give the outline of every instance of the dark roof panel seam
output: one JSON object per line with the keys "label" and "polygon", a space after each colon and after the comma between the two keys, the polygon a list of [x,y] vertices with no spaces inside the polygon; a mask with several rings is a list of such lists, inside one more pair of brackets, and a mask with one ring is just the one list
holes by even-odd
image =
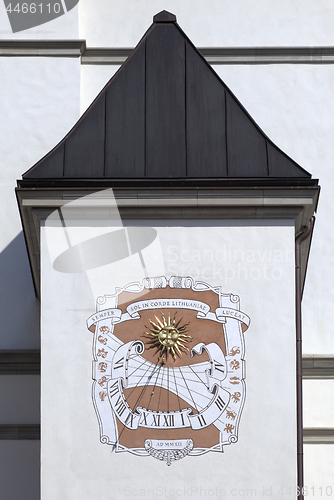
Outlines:
{"label": "dark roof panel seam", "polygon": [[185,122],[185,175],[187,178],[188,174],[188,135],[187,118],[188,120],[187,111],[188,110],[187,103],[187,44],[185,39],[184,42],[184,65],[185,69],[184,74],[184,94],[185,112],[184,116]]}
{"label": "dark roof panel seam", "polygon": [[267,174],[269,178],[270,175],[269,168],[269,164],[268,147],[268,143],[266,139],[265,142],[265,146],[266,160]]}
{"label": "dark roof panel seam", "polygon": [[107,143],[107,97],[108,92],[106,90],[105,94],[104,111],[104,133],[103,148],[104,152],[103,165],[103,177],[106,177],[106,161],[107,153],[106,155]]}
{"label": "dark roof panel seam", "polygon": [[224,92],[225,110],[225,117],[224,115],[225,123],[225,145],[226,165],[226,175],[228,178],[229,174],[229,160],[228,141],[228,129],[227,110],[227,95],[226,88],[224,88]]}
{"label": "dark roof panel seam", "polygon": [[145,57],[144,66],[145,64],[144,71],[144,82],[145,86],[144,97],[144,177],[147,177],[147,39],[146,37],[144,44],[144,51]]}
{"label": "dark roof panel seam", "polygon": [[66,168],[65,166],[66,150],[67,143],[67,139],[64,139],[63,156],[63,168],[62,177],[66,178],[65,177]]}

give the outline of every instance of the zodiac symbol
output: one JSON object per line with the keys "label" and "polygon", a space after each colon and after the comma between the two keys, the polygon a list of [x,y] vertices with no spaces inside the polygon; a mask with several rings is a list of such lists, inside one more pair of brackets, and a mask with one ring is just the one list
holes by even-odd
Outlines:
{"label": "zodiac symbol", "polygon": [[231,424],[226,424],[225,428],[224,430],[228,433],[232,433],[232,431],[234,428],[235,427]]}
{"label": "zodiac symbol", "polygon": [[103,344],[106,345],[107,343],[107,339],[105,338],[101,335],[98,336],[98,341]]}
{"label": "zodiac symbol", "polygon": [[236,403],[240,401],[241,394],[240,392],[236,392],[231,395],[231,396],[234,402]]}
{"label": "zodiac symbol", "polygon": [[98,366],[101,372],[106,372],[107,368],[107,363],[101,362],[100,362]]}
{"label": "zodiac symbol", "polygon": [[102,348],[103,349],[98,349],[97,356],[99,356],[103,358],[107,358],[106,357],[108,353],[108,351],[106,351]]}
{"label": "zodiac symbol", "polygon": [[100,391],[99,394],[99,398],[100,396],[101,401],[104,401],[107,395],[108,394],[104,391]]}
{"label": "zodiac symbol", "polygon": [[108,377],[104,376],[98,381],[98,383],[102,388],[103,386],[107,381],[107,378]]}
{"label": "zodiac symbol", "polygon": [[104,334],[106,334],[110,333],[110,331],[109,327],[105,326],[103,326],[98,329]]}
{"label": "zodiac symbol", "polygon": [[239,361],[234,360],[230,363],[230,367],[235,370],[237,370],[238,369],[240,365]]}
{"label": "zodiac symbol", "polygon": [[226,410],[226,417],[230,419],[230,417],[233,421],[236,417],[236,413],[233,411]]}
{"label": "zodiac symbol", "polygon": [[230,383],[234,385],[238,384],[240,383],[240,379],[237,377],[235,376],[230,378]]}
{"label": "zodiac symbol", "polygon": [[236,346],[234,346],[230,351],[229,355],[231,356],[235,356],[236,354],[240,354],[240,348]]}

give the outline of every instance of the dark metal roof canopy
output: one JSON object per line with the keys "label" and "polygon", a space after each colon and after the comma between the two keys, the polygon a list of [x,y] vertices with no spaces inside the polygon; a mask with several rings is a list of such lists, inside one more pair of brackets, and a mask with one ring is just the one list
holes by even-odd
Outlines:
{"label": "dark metal roof canopy", "polygon": [[[131,219],[260,219],[294,219],[296,236],[307,226],[316,209],[319,193],[318,181],[274,145],[208,64],[177,24],[175,15],[164,11],[154,16],[154,22],[127,60],[105,87],[74,127],[54,149],[23,175],[16,189],[17,198],[37,296],[40,288],[40,227],[50,213],[79,198],[84,204],[90,199],[86,195],[108,188],[112,188],[122,220]],[[305,277],[310,243],[310,238],[302,242],[301,251],[302,281]]]}
{"label": "dark metal roof canopy", "polygon": [[88,180],[127,179],[145,180],[154,179],[218,179],[225,180],[253,178],[264,181],[271,179],[299,179],[303,185],[312,176],[276,147],[257,125],[239,102],[197,50],[178,25],[174,15],[164,11],[154,16],[154,22],[127,60],[101,92],[86,112],[68,134],[54,149],[23,175],[23,181],[19,181],[20,186],[44,185],[61,186],[70,184],[76,186]]}

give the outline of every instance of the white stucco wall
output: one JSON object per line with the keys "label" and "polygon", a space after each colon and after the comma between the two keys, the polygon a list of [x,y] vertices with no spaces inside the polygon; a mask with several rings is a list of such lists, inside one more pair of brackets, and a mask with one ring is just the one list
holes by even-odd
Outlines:
{"label": "white stucco wall", "polygon": [[84,113],[103,88],[120,67],[116,65],[81,65],[81,79],[80,102],[80,108],[81,114]]}
{"label": "white stucco wall", "polygon": [[105,46],[128,47],[135,46],[150,25],[153,15],[163,10],[170,11],[176,15],[179,24],[196,46],[249,46],[330,45],[334,43],[334,38],[331,21],[334,14],[334,6],[330,0],[322,0],[315,3],[310,0],[305,1],[302,6],[289,0],[274,0],[269,3],[265,0],[254,2],[250,0],[240,0],[236,2],[228,0],[221,1],[211,0],[203,2],[168,0],[151,0],[127,2],[115,0],[111,9],[109,0],[101,0],[97,3],[91,0],[79,0],[79,16],[80,22],[79,37],[87,39],[89,46]]}
{"label": "white stucco wall", "polygon": [[321,500],[323,498],[327,498],[331,499],[334,493],[334,479],[333,475],[334,453],[334,446],[330,444],[323,444],[321,445],[304,445],[304,452],[305,484],[308,490],[308,498],[312,498]]}
{"label": "white stucco wall", "polygon": [[334,379],[324,380],[319,379],[317,380],[303,380],[303,387],[304,427],[323,427],[328,428],[333,427],[334,419]]}
{"label": "white stucco wall", "polygon": [[39,347],[39,303],[35,297],[15,194],[16,181],[27,170],[57,144],[75,123],[79,117],[80,59],[2,57],[0,61],[0,86],[1,90],[0,109],[0,146],[1,156],[0,187],[0,197],[3,201],[0,216],[1,231],[0,238],[0,270],[7,287],[2,287],[0,293],[1,297],[0,308],[4,320],[3,326],[7,334],[2,336],[0,344],[2,349],[23,349]]}
{"label": "white stucco wall", "polygon": [[[296,453],[294,286],[294,228],[292,222],[265,222],[235,221],[216,227],[217,221],[181,221],[186,227],[180,227],[180,221],[147,221],[143,224],[157,228],[161,249],[148,254],[148,266],[159,255],[164,265],[166,275],[192,275],[194,280],[207,281],[213,286],[222,286],[222,293],[231,293],[240,295],[241,310],[251,316],[251,326],[245,333],[246,385],[247,396],[241,417],[238,443],[224,447],[224,453],[211,453],[196,457],[187,457],[167,468],[164,463],[150,457],[139,457],[129,453],[111,453],[111,447],[100,443],[98,425],[91,398],[91,350],[92,334],[86,328],[86,318],[95,312],[90,310],[91,290],[112,294],[117,286],[124,286],[129,281],[141,281],[144,277],[138,255],[88,272],[89,283],[84,276],[58,272],[53,269],[47,246],[43,239],[42,267],[42,422],[48,422],[42,428],[42,500],[55,500],[66,493],[69,500],[78,497],[89,500],[94,496],[107,500],[110,490],[115,500],[137,495],[136,491],[167,489],[162,498],[170,498],[169,488],[197,488],[192,498],[201,499],[201,491],[223,488],[227,491],[253,489],[261,496],[263,488],[272,488],[274,498],[280,498],[280,487],[294,486],[296,482]],[[55,229],[49,227],[41,232],[52,242]],[[280,257],[268,251],[269,240],[273,244]],[[148,247],[143,252],[144,260],[149,251]],[[90,228],[83,232],[88,238]],[[55,297],[54,288],[61,292]],[[74,231],[69,227],[70,238]],[[171,472],[174,479],[170,484]]]}
{"label": "white stucco wall", "polygon": [[327,229],[331,226],[334,174],[332,166],[334,154],[334,91],[332,83],[334,78],[334,65],[287,65],[269,65],[215,66],[215,70],[235,94],[257,123],[273,142],[316,178],[320,180],[321,190],[303,300],[303,352],[316,354],[327,353],[334,353],[334,337],[331,330],[331,305],[334,299],[333,285],[334,265],[333,257],[334,233]]}

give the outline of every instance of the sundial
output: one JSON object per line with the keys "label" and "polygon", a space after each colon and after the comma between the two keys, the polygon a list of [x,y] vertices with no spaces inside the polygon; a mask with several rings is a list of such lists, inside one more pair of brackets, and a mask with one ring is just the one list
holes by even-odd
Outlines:
{"label": "sundial", "polygon": [[88,327],[94,333],[93,388],[93,401],[100,425],[101,443],[110,445],[114,452],[129,452],[138,456],[151,456],[170,465],[177,460],[214,451],[223,451],[223,447],[236,442],[238,438],[238,428],[245,397],[244,354],[244,333],[249,323],[249,317],[239,310],[239,296],[222,293],[220,287],[212,287],[208,284],[194,281],[191,277],[167,277],[145,278],[142,283],[132,283],[116,290],[116,294],[100,297],[97,301],[97,312],[88,319]]}

